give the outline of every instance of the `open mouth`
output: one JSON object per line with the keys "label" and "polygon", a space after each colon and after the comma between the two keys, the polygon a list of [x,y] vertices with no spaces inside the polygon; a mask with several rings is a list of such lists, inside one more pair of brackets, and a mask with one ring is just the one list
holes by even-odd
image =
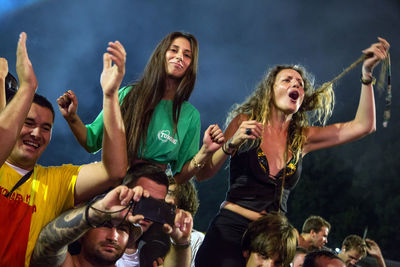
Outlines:
{"label": "open mouth", "polygon": [[34,148],[36,149],[40,147],[41,146],[37,143],[36,143],[29,141],[23,141],[23,144]]}
{"label": "open mouth", "polygon": [[293,100],[297,100],[299,97],[299,93],[296,91],[291,91],[293,92],[289,93],[289,97]]}

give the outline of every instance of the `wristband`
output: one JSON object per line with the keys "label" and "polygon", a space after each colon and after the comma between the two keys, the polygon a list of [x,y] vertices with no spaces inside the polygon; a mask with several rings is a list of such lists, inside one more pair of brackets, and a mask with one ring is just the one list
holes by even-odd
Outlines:
{"label": "wristband", "polygon": [[176,243],[170,236],[170,241],[172,245],[176,248],[185,249],[191,246],[191,241],[190,239],[186,242],[182,244],[180,244]]}
{"label": "wristband", "polygon": [[376,82],[376,78],[373,76],[370,77],[370,79],[364,79],[362,75],[361,76],[360,80],[362,84],[366,85],[370,85],[372,83],[373,86]]}

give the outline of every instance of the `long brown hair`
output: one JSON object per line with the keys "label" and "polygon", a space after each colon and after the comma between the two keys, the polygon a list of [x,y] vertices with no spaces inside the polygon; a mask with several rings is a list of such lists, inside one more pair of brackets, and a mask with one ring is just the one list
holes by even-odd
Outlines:
{"label": "long brown hair", "polygon": [[165,37],[156,47],[147,64],[141,77],[137,82],[129,85],[133,87],[125,97],[121,106],[121,110],[126,131],[128,159],[130,164],[136,158],[138,153],[141,142],[144,144],[147,137],[147,129],[156,106],[161,100],[164,95],[166,79],[167,78],[165,57],[166,53],[174,39],[181,37],[185,38],[191,43],[192,57],[191,63],[188,67],[183,77],[181,78],[173,100],[173,112],[172,117],[174,125],[174,133],[176,132],[182,103],[188,100],[194,88],[196,78],[198,62],[198,43],[196,39],[193,35],[182,32],[172,32]]}
{"label": "long brown hair", "polygon": [[261,81],[257,86],[255,90],[243,103],[234,105],[233,109],[228,115],[226,125],[228,125],[233,118],[240,114],[247,114],[250,120],[255,120],[259,122],[265,123],[270,120],[271,112],[270,112],[273,105],[273,87],[276,77],[281,70],[290,69],[297,71],[301,76],[304,82],[304,99],[302,104],[298,111],[294,114],[289,125],[287,142],[288,148],[293,154],[298,161],[305,139],[304,129],[318,121],[324,124],[330,116],[332,112],[334,104],[334,93],[331,86],[324,86],[315,90],[313,85],[314,81],[313,77],[301,66],[297,65],[277,65],[269,70]]}

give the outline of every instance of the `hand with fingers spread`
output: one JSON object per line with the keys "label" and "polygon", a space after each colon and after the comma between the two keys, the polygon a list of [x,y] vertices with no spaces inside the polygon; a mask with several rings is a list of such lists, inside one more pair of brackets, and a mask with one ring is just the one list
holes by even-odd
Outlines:
{"label": "hand with fingers spread", "polygon": [[208,127],[204,134],[203,143],[207,152],[214,152],[218,150],[223,144],[225,141],[224,136],[222,131],[217,124],[213,124]]}
{"label": "hand with fingers spread", "polygon": [[125,68],[126,54],[125,50],[123,46],[118,40],[114,42],[109,42],[109,45],[107,49],[107,53],[104,53],[103,58],[103,71],[101,75],[101,85],[103,89],[104,94],[111,95],[115,93],[118,89],[121,83],[125,73]]}
{"label": "hand with fingers spread", "polygon": [[57,99],[57,103],[60,111],[62,115],[67,121],[71,121],[74,120],[76,115],[78,106],[78,102],[77,98],[75,94],[72,90],[68,90],[61,96]]}
{"label": "hand with fingers spread", "polygon": [[19,39],[17,49],[17,56],[16,69],[19,80],[20,88],[28,87],[32,90],[36,90],[37,88],[37,79],[35,74],[33,70],[32,64],[28,56],[26,45],[26,42],[27,36],[25,32],[22,32]]}

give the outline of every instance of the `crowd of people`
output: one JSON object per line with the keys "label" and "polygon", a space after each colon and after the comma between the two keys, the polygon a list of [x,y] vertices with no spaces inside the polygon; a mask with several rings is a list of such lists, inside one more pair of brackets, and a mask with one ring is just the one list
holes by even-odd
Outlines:
{"label": "crowd of people", "polygon": [[[373,68],[388,55],[389,43],[382,38],[363,51],[360,101],[354,119],[348,122],[324,125],[333,111],[334,97],[332,82],[315,89],[309,73],[300,65],[279,65],[270,69],[251,95],[228,114],[226,129],[224,133],[217,124],[210,125],[204,133],[200,149],[200,112],[188,102],[195,85],[198,61],[198,42],[193,35],[181,32],[172,32],[162,39],[153,52],[141,76],[136,82],[120,88],[125,72],[126,52],[124,46],[118,41],[108,43],[107,51],[103,55],[103,68],[100,79],[103,96],[103,109],[94,122],[85,125],[77,115],[78,99],[71,89],[57,99],[58,107],[80,145],[90,152],[102,151],[102,161],[78,166],[66,164],[61,166],[43,167],[37,163],[50,141],[54,119],[54,108],[46,98],[36,93],[38,83],[26,47],[27,34],[21,33],[18,43],[16,68],[19,85],[9,72],[7,60],[0,57],[0,201],[3,218],[0,229],[3,239],[0,245],[0,266],[195,266],[199,267],[226,266],[329,266],[324,262],[331,261],[332,266],[353,266],[368,253],[376,258],[378,266],[385,266],[381,251],[374,241],[351,235],[344,240],[341,251],[337,255],[325,246],[332,226],[320,216],[311,216],[306,220],[300,233],[293,227],[285,216],[288,197],[300,178],[303,158],[309,152],[350,142],[373,132],[376,124],[373,86],[374,82]],[[226,199],[204,235],[193,229],[193,219],[199,205],[193,179],[200,181],[211,178],[223,165],[229,159],[230,183]],[[146,208],[136,212],[142,206]]]}

